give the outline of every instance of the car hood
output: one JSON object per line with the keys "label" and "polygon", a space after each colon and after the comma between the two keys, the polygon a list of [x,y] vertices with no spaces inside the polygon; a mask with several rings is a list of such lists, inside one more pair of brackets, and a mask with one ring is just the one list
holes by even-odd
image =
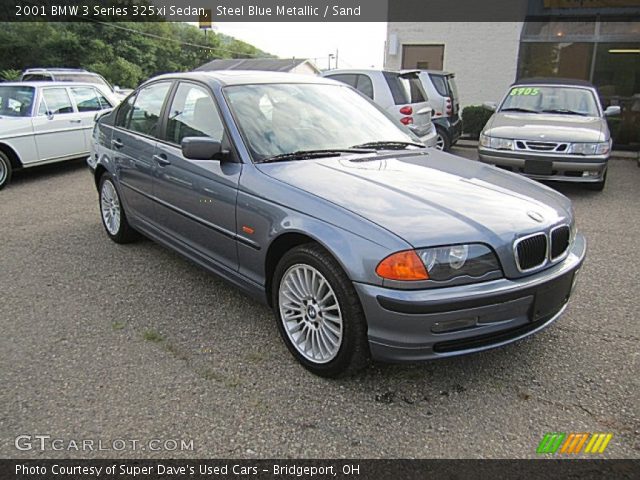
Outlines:
{"label": "car hood", "polygon": [[22,117],[0,116],[0,139],[8,138],[20,134],[31,133],[33,129],[30,117]]}
{"label": "car hood", "polygon": [[[415,247],[421,247],[453,243],[483,241],[500,245],[512,241],[515,235],[539,230],[544,225],[551,225],[571,216],[569,199],[551,189],[511,173],[483,164],[429,149],[427,153],[392,153],[364,156],[346,156],[315,160],[305,160],[257,165],[260,171],[278,180],[336,204],[392,232]],[[304,211],[304,206],[294,206],[310,215],[314,215],[314,211]],[[533,219],[537,213],[543,217],[542,223]]]}
{"label": "car hood", "polygon": [[486,135],[503,138],[530,140],[539,140],[563,142],[603,142],[609,139],[608,130],[605,119],[598,117],[588,117],[576,115],[552,114],[535,114],[512,112],[500,112],[493,115],[487,124],[484,131]]}

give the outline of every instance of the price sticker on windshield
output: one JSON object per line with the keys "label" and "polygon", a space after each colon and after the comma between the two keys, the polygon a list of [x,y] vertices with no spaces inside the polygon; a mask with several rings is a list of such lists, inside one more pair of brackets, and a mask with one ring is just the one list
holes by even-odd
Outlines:
{"label": "price sticker on windshield", "polygon": [[510,95],[511,96],[535,96],[540,94],[540,90],[539,88],[531,87],[519,87],[511,90]]}

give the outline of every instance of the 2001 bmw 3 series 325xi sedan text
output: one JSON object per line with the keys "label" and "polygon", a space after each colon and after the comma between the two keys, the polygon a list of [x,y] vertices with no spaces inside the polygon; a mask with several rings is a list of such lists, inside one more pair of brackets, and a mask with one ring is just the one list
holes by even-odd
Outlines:
{"label": "2001 bmw 3 series 325xi sedan text", "polygon": [[509,172],[424,147],[411,132],[351,87],[328,79],[274,73],[237,71],[167,74],[144,83],[114,110],[98,119],[93,134],[94,145],[89,160],[98,187],[101,217],[108,236],[119,244],[131,241],[139,232],[175,250],[273,307],[281,336],[291,353],[309,370],[325,377],[356,371],[371,359],[386,361],[416,361],[470,353],[506,344],[544,329],[564,311],[586,251],[585,238],[576,231],[570,200],[555,191]]}

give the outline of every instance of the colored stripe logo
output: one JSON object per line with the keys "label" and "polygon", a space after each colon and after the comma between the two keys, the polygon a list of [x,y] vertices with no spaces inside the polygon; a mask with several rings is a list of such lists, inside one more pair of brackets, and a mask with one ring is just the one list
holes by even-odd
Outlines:
{"label": "colored stripe logo", "polygon": [[553,432],[545,434],[537,448],[536,453],[541,454],[553,454],[557,453],[564,454],[577,454],[581,453],[592,454],[603,454],[614,434],[609,433],[561,433]]}

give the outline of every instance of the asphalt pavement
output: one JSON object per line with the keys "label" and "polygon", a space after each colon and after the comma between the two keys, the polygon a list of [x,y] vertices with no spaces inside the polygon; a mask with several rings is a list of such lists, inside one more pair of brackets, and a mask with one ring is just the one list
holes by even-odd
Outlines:
{"label": "asphalt pavement", "polygon": [[[639,300],[640,254],[640,169],[633,159],[613,159],[606,189],[600,193],[570,185],[554,186],[574,201],[579,227],[589,242],[588,256],[567,312],[553,326],[529,339],[488,352],[416,365],[374,365],[358,376],[337,381],[317,378],[300,367],[280,341],[271,311],[176,254],[146,239],[131,245],[117,245],[108,239],[100,223],[96,189],[82,160],[15,174],[13,183],[0,193],[0,449],[0,457],[153,458],[183,457],[436,458],[530,458],[546,432],[610,432],[614,435],[603,457],[640,458]],[[27,443],[37,435],[50,436],[61,449],[40,451],[38,442]],[[72,446],[84,440],[101,441],[106,450],[80,451]],[[119,450],[118,438],[141,448]],[[457,154],[474,157],[473,149],[455,149]],[[150,439],[158,446],[169,450],[151,451]]]}

